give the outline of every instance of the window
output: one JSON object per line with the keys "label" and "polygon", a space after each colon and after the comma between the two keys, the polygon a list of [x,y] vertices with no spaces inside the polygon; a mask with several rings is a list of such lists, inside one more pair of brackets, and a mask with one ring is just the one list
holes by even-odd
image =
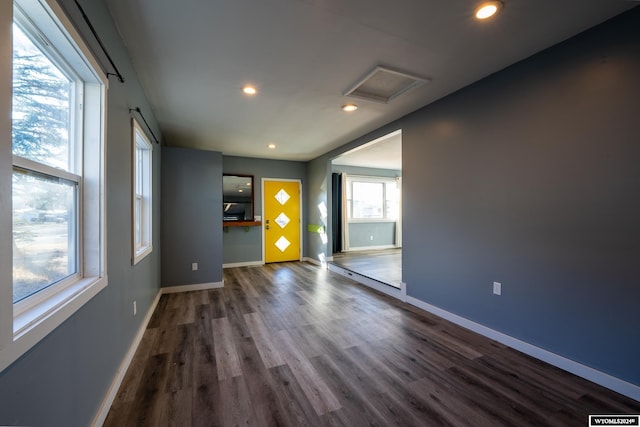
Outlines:
{"label": "window", "polygon": [[13,74],[12,131],[13,174],[12,178],[13,226],[13,303],[20,301],[77,273],[78,187],[82,179],[76,172],[72,154],[75,145],[70,133],[71,117],[75,115],[73,97],[74,82],[40,50],[17,24],[13,24]]}
{"label": "window", "polygon": [[400,200],[397,180],[390,178],[381,178],[371,177],[349,176],[347,179],[347,211],[348,219],[357,220],[397,220],[399,217],[399,208]]}
{"label": "window", "polygon": [[133,263],[136,264],[152,251],[152,149],[152,145],[136,120],[132,118],[133,128],[133,175],[134,179],[133,200]]}
{"label": "window", "polygon": [[12,57],[11,68],[0,63],[0,117],[8,117],[12,121],[0,125],[0,371],[6,367],[75,312],[107,284],[105,260],[104,149],[104,127],[106,79],[80,38],[55,1],[17,0],[0,4],[0,28],[11,28],[13,43],[0,43],[0,57]]}

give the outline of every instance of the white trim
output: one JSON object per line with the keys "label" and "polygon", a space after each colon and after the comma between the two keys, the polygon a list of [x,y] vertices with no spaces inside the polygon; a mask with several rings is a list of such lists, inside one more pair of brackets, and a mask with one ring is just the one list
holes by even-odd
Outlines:
{"label": "white trim", "polygon": [[122,382],[146,330],[160,299],[161,293],[159,290],[147,313],[119,367],[114,378],[100,407],[90,426],[102,426],[104,423]]}
{"label": "white trim", "polygon": [[[106,255],[106,153],[105,149],[108,79],[101,71],[94,57],[56,0],[15,0],[8,8],[16,7],[17,14],[24,14],[38,32],[51,42],[50,46],[59,53],[58,57],[75,72],[80,78],[82,90],[76,91],[75,102],[83,92],[85,108],[77,109],[83,120],[75,119],[76,131],[83,134],[81,142],[82,153],[76,153],[82,157],[82,179],[69,175],[63,176],[78,183],[79,206],[78,213],[78,250],[79,279],[68,286],[55,287],[59,292],[35,305],[27,304],[13,305],[11,297],[11,202],[4,204],[4,200],[11,200],[11,178],[13,158],[10,144],[0,144],[0,156],[3,160],[0,193],[0,225],[10,225],[0,231],[1,241],[7,245],[0,248],[0,372],[7,367],[68,319],[108,285]],[[47,167],[36,167],[33,163],[16,158],[17,165],[47,173]],[[9,28],[13,13],[0,14],[3,28]],[[3,65],[0,86],[1,96],[5,95],[5,70]],[[3,49],[11,44],[2,43],[2,54],[6,53]],[[10,160],[10,168],[4,168]],[[19,313],[20,305],[25,309]],[[5,185],[5,178],[10,185]]]}
{"label": "white trim", "polygon": [[264,265],[264,262],[260,261],[251,261],[247,262],[229,263],[223,264],[223,269],[226,268],[245,267],[260,266]]}
{"label": "white trim", "polygon": [[94,418],[91,424],[92,427],[98,427],[103,425],[119,389],[131,363],[151,319],[158,305],[161,295],[166,294],[219,288],[223,287],[224,282],[216,282],[203,284],[168,287],[159,289],[157,294],[122,361],[108,390],[99,409]]}
{"label": "white trim", "polygon": [[331,271],[356,281],[359,283],[392,297],[403,301],[402,290],[391,285],[388,285],[359,274],[355,272],[348,270],[334,264],[328,264],[328,269]]}
{"label": "white trim", "polygon": [[479,334],[499,342],[528,355],[605,387],[631,398],[640,401],[640,386],[628,382],[551,352],[480,324],[427,303],[416,298],[408,296],[406,302],[445,319]]}
{"label": "white trim", "polygon": [[[131,117],[131,139],[132,169],[131,173],[132,195],[131,225],[132,247],[132,264],[136,265],[153,251],[153,146],[147,134],[136,119],[137,118]],[[138,197],[140,200],[140,224],[136,224],[136,204]],[[136,226],[139,226],[141,235],[139,245],[136,241]],[[142,183],[140,193],[138,193],[138,184],[139,172],[141,175]],[[138,171],[138,163],[139,159],[142,164],[142,171]]]}
{"label": "white trim", "polygon": [[178,293],[185,292],[203,290],[222,288],[224,287],[224,280],[219,282],[205,283],[199,284],[185,285],[179,286],[165,287],[161,288],[161,293],[164,294]]}
{"label": "white trim", "polygon": [[16,334],[14,341],[0,352],[0,371],[2,371],[65,321],[103,289],[107,286],[108,280],[106,276],[92,281],[87,279],[79,281],[75,286],[71,286],[59,295],[62,299],[47,301],[54,306],[34,320],[24,320],[16,319],[14,324],[20,327]]}
{"label": "white trim", "polygon": [[308,262],[317,266],[322,267],[323,267],[323,263],[320,261],[314,258],[308,257],[303,257],[302,261],[304,262]]}
{"label": "white trim", "polygon": [[[399,195],[398,220],[396,221],[396,225],[395,229],[396,233],[395,243],[396,247],[402,247],[402,236],[403,214],[403,208],[402,210],[403,200],[402,175],[396,178],[398,189]],[[402,147],[402,141],[401,144]]]}
{"label": "white trim", "polygon": [[80,184],[82,180],[82,177],[74,173],[61,169],[31,160],[27,158],[21,157],[14,154],[12,157],[13,161],[13,166],[24,171],[33,171],[40,174],[55,178],[57,177],[76,184]]}

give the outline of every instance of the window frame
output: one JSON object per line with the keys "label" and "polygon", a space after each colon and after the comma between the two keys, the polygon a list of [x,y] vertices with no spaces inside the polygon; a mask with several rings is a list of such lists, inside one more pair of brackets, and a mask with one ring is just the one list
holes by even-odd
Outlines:
{"label": "window frame", "polygon": [[[11,2],[0,2],[0,58],[12,58],[12,29],[15,20],[22,30],[31,34],[32,40],[43,40],[38,46],[67,76],[82,82],[72,94],[71,99],[79,113],[71,116],[70,128],[75,149],[70,154],[71,173],[62,171],[12,154],[12,73],[13,61],[0,61],[0,372],[49,334],[89,301],[108,284],[106,257],[106,189],[105,185],[106,95],[108,79],[73,25],[56,0],[15,0]],[[14,166],[36,171],[77,182],[77,273],[13,304],[13,274],[12,177]]]}
{"label": "window frame", "polygon": [[[153,146],[149,138],[137,120],[132,117],[132,233],[132,264],[135,265],[141,261],[153,251],[152,225],[153,219],[152,199],[153,163]],[[140,201],[140,211],[137,210],[137,205]],[[140,241],[137,240],[138,230],[140,234]],[[142,177],[142,183],[137,182]],[[142,163],[142,171],[139,170]],[[140,223],[138,225],[138,213]]]}
{"label": "window frame", "polygon": [[83,255],[81,249],[82,236],[81,232],[82,224],[81,206],[82,184],[82,177],[73,173],[64,171],[27,159],[13,155],[13,170],[20,169],[46,175],[75,183],[77,187],[75,222],[74,226],[76,235],[75,253],[76,259],[76,271],[70,275],[52,284],[48,285],[40,290],[18,301],[13,303],[14,311],[14,316],[18,316],[37,306],[74,283],[78,281],[82,276]]}
{"label": "window frame", "polygon": [[[390,218],[387,213],[388,209],[387,190],[387,185],[394,185],[398,186],[398,178],[390,177],[378,177],[354,175],[347,175],[347,195],[346,199],[347,207],[347,220],[349,223],[366,222],[398,222],[400,218]],[[372,218],[368,218],[354,217],[353,200],[353,183],[377,183],[382,184],[383,189],[382,194],[382,217]]]}

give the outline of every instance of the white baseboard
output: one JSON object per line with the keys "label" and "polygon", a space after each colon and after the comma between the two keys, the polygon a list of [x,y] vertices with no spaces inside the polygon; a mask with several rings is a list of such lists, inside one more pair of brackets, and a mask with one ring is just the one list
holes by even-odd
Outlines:
{"label": "white baseboard", "polygon": [[407,295],[406,301],[410,304],[457,324],[472,331],[501,343],[528,355],[557,367],[636,400],[640,402],[640,386],[633,384],[551,352],[495,330],[412,297]]}
{"label": "white baseboard", "polygon": [[91,425],[94,427],[99,427],[103,425],[122,382],[146,329],[157,306],[162,292],[159,291],[156,296],[144,318],[124,358],[121,363],[102,403]]}
{"label": "white baseboard", "polygon": [[249,261],[251,262],[247,262],[229,263],[223,264],[223,269],[225,268],[246,267],[256,266],[260,266],[264,265],[264,261]]}
{"label": "white baseboard", "polygon": [[321,261],[314,258],[308,257],[303,257],[302,261],[304,262],[308,262],[314,264],[314,265],[322,267],[323,265]]}
{"label": "white baseboard", "polygon": [[160,299],[161,295],[166,294],[220,288],[224,287],[224,281],[219,282],[179,286],[160,288],[155,298],[133,340],[110,386],[97,414],[92,423],[92,427],[99,427],[103,425],[117,393],[137,349]]}
{"label": "white baseboard", "polygon": [[215,289],[224,287],[224,281],[216,282],[199,284],[176,286],[168,287],[164,287],[160,289],[161,293],[164,294],[176,293],[202,290]]}

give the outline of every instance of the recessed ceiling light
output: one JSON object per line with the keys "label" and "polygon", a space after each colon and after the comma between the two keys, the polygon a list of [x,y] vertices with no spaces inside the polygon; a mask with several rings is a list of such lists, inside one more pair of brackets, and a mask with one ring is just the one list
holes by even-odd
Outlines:
{"label": "recessed ceiling light", "polygon": [[250,85],[247,85],[243,87],[243,92],[248,95],[254,95],[258,92],[257,91],[255,87]]}
{"label": "recessed ceiling light", "polygon": [[241,193],[243,192],[243,189],[239,189],[238,192]]}
{"label": "recessed ceiling light", "polygon": [[503,3],[500,1],[489,1],[483,3],[475,9],[475,14],[476,19],[481,20],[485,20],[492,17],[503,7]]}
{"label": "recessed ceiling light", "polygon": [[268,144],[268,148],[271,149],[275,149],[276,147],[276,145],[272,143],[270,144]]}
{"label": "recessed ceiling light", "polygon": [[341,107],[343,111],[348,112],[352,112],[358,109],[358,107],[356,104],[348,103],[350,104],[346,104]]}

